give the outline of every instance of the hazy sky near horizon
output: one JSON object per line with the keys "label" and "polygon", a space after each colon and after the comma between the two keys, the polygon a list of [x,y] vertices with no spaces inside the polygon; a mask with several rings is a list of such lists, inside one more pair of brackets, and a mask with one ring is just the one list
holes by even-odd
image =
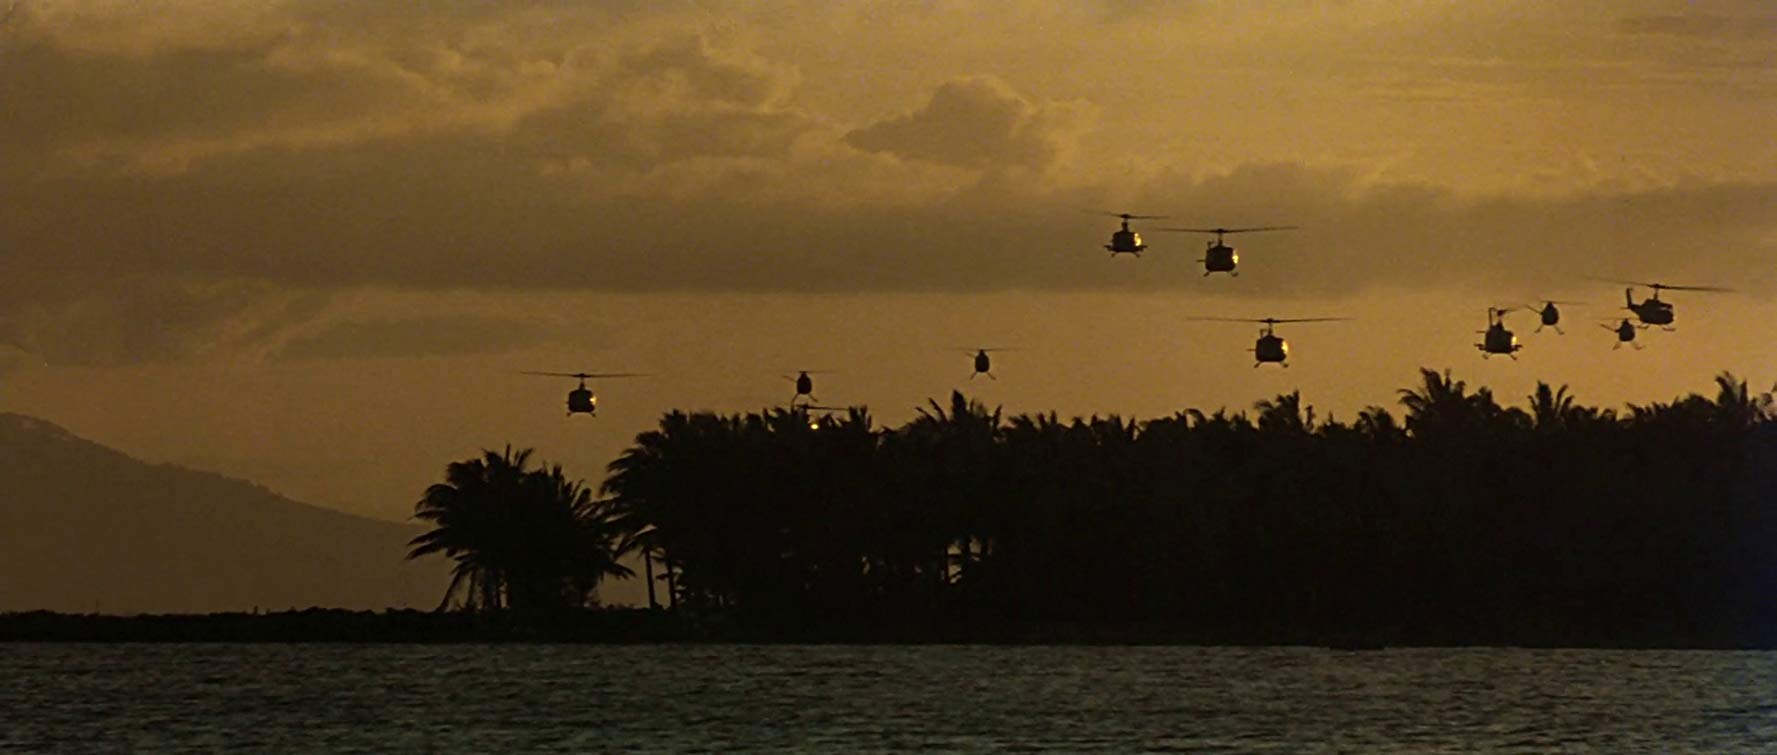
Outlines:
{"label": "hazy sky near horizon", "polygon": [[[1442,368],[1515,402],[1539,380],[1570,384],[1587,403],[1669,400],[1729,368],[1765,388],[1777,375],[1769,324],[1777,313],[1777,10],[1763,2],[840,2],[451,2],[431,3],[0,0],[0,409],[40,416],[136,455],[245,476],[309,502],[397,520],[450,460],[505,443],[528,446],[591,481],[632,436],[671,408],[755,409],[790,398],[783,370],[818,367],[823,401],[868,404],[890,425],[955,387],[1012,410],[1159,416],[1188,406],[1240,408],[1289,389],[1338,414],[1392,401],[1420,365]],[[1146,257],[1109,259],[1101,247],[1116,221],[1085,210],[1168,214],[1182,226],[1301,225],[1301,231],[1243,237],[1241,277],[1200,277],[1200,237],[1149,232]],[[1596,318],[1621,315],[1622,288],[1586,277],[1732,286],[1738,294],[1676,294],[1680,331],[1645,333],[1646,351],[1613,351]],[[1483,361],[1472,345],[1490,304],[1519,305],[1539,296],[1584,299],[1561,336],[1531,333],[1533,318],[1517,315],[1523,359]],[[1355,323],[1290,327],[1294,367],[1250,369],[1251,327],[1184,321],[1190,315],[1360,318]],[[563,418],[565,382],[517,375],[525,370],[651,372],[654,379],[601,383],[602,416]],[[1022,346],[1000,357],[997,382],[970,381],[965,346]]]}

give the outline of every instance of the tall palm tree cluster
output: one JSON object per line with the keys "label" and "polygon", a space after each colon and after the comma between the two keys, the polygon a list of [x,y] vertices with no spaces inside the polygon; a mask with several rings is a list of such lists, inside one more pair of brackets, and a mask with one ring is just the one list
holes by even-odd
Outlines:
{"label": "tall palm tree cluster", "polygon": [[531,450],[513,451],[509,446],[502,454],[487,450],[482,457],[448,464],[444,482],[430,486],[415,507],[415,518],[432,524],[432,529],[410,541],[409,560],[439,552],[455,561],[453,576],[440,606],[492,611],[507,609],[524,614],[550,613],[594,604],[598,583],[605,577],[628,577],[632,572],[618,562],[627,546],[622,531],[617,528],[610,502],[595,499],[592,489],[568,479],[558,465],[544,469],[529,468]]}
{"label": "tall palm tree cluster", "polygon": [[[1006,417],[956,393],[899,428],[877,429],[864,409],[815,423],[801,410],[733,415],[670,413],[610,465],[603,521],[660,570],[673,609],[691,616],[739,617],[778,626],[947,626],[1029,622],[1159,624],[1185,637],[1279,641],[1341,635],[1482,640],[1518,637],[1746,641],[1777,636],[1777,425],[1771,400],[1724,373],[1714,399],[1696,395],[1619,412],[1579,405],[1566,391],[1539,384],[1526,409],[1503,406],[1487,391],[1424,369],[1422,386],[1400,391],[1402,417],[1373,406],[1347,422],[1319,418],[1293,393],[1257,403],[1252,414],[1190,411],[1138,423],[1113,416],[1061,421],[1053,414]],[[469,595],[502,583],[509,597],[549,591],[561,581],[513,592],[515,552],[558,542],[496,539],[495,561],[460,560]],[[452,465],[451,483],[428,493],[423,512],[450,512],[458,494],[506,474],[491,455],[477,465]],[[596,566],[572,574],[615,573],[603,552]]]}

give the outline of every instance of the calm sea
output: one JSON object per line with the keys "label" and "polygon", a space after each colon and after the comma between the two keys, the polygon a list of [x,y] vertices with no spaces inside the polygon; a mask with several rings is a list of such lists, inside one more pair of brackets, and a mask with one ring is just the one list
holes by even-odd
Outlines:
{"label": "calm sea", "polygon": [[93,645],[0,645],[0,750],[134,752],[241,749],[287,752],[450,752],[945,751],[968,752],[1305,751],[1381,752],[1594,750],[1599,751],[1777,752],[1777,653],[1477,649],[1341,652],[1316,649],[1086,647]]}

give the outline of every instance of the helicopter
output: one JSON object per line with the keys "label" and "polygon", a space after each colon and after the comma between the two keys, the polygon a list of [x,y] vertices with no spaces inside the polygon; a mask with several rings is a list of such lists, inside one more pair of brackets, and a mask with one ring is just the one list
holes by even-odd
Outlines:
{"label": "helicopter", "polygon": [[1206,256],[1200,260],[1205,266],[1204,277],[1217,272],[1224,272],[1234,276],[1238,276],[1237,268],[1239,257],[1235,248],[1226,244],[1223,238],[1225,234],[1285,230],[1295,230],[1297,226],[1273,226],[1269,227],[1203,229],[1197,228],[1161,228],[1156,230],[1171,232],[1212,233],[1216,236],[1214,241],[1206,242]]}
{"label": "helicopter", "polygon": [[[842,407],[815,405],[811,403],[804,403],[799,405],[792,405],[790,411],[802,417],[807,423],[809,430],[820,430],[828,423],[832,421],[832,412],[849,412],[850,408]],[[820,417],[812,417],[808,415],[810,411],[824,412]]]}
{"label": "helicopter", "polygon": [[1516,360],[1516,352],[1522,348],[1513,332],[1504,327],[1503,320],[1504,315],[1514,310],[1507,308],[1496,308],[1490,307],[1488,311],[1489,325],[1485,331],[1476,331],[1484,335],[1483,343],[1475,344],[1485,358],[1495,354],[1504,354]]}
{"label": "helicopter", "polygon": [[[992,380],[997,380],[996,376],[991,373],[991,359],[989,355],[992,352],[1017,350],[1013,348],[1002,347],[998,348],[982,348],[974,350],[973,361],[973,371],[970,376],[971,381],[979,375],[985,375]],[[965,354],[969,351],[965,349]]]}
{"label": "helicopter", "polygon": [[1626,318],[1622,318],[1619,325],[1600,324],[1603,328],[1614,333],[1617,338],[1617,343],[1613,345],[1613,350],[1620,349],[1623,343],[1629,343],[1634,349],[1639,350],[1643,348],[1641,344],[1635,343],[1636,333],[1638,326]]}
{"label": "helicopter", "polygon": [[[1660,291],[1665,290],[1676,290],[1706,292],[1731,292],[1731,289],[1708,286],[1681,286],[1658,283],[1644,283],[1628,281],[1610,281],[1632,287],[1625,289],[1626,309],[1630,310],[1642,324],[1662,327],[1667,330],[1673,330],[1672,326],[1675,316],[1673,307],[1670,303],[1660,300]],[[1633,287],[1650,287],[1654,294],[1638,304],[1633,297]]]}
{"label": "helicopter", "polygon": [[1579,302],[1560,300],[1546,300],[1540,308],[1534,305],[1528,305],[1526,309],[1537,312],[1540,318],[1540,323],[1534,332],[1541,332],[1545,326],[1552,328],[1559,334],[1565,334],[1559,326],[1560,318],[1560,311],[1556,305],[1565,305],[1572,306],[1582,304]]}
{"label": "helicopter", "polygon": [[798,371],[798,375],[794,379],[784,375],[786,380],[790,380],[795,383],[796,391],[790,402],[791,407],[797,407],[797,400],[806,397],[809,404],[816,400],[812,393],[814,387],[811,374],[825,374],[830,371],[818,370]]}
{"label": "helicopter", "polygon": [[1129,225],[1129,220],[1146,219],[1164,219],[1170,216],[1160,215],[1140,215],[1125,213],[1103,213],[1121,219],[1121,228],[1113,233],[1109,242],[1104,248],[1108,250],[1113,257],[1120,253],[1126,253],[1139,257],[1148,246],[1143,243],[1139,234],[1131,229]]}
{"label": "helicopter", "polygon": [[646,375],[631,373],[570,373],[525,371],[520,374],[545,376],[577,378],[579,382],[578,386],[569,392],[567,399],[567,414],[570,418],[577,413],[583,413],[596,417],[597,399],[595,393],[586,387],[586,379],[604,379],[638,377],[645,377]]}
{"label": "helicopter", "polygon": [[1288,344],[1284,338],[1275,334],[1274,330],[1275,324],[1288,323],[1303,323],[1345,321],[1351,319],[1342,317],[1318,318],[1262,318],[1258,319],[1240,318],[1200,317],[1187,319],[1205,321],[1256,323],[1264,325],[1252,350],[1256,359],[1254,369],[1265,363],[1277,363],[1288,369],[1287,359],[1289,352]]}

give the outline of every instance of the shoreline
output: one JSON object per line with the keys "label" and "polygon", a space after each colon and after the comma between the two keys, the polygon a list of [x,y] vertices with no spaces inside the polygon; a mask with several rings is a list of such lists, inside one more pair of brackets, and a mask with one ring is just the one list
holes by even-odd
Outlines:
{"label": "shoreline", "polygon": [[1392,649],[1472,647],[1535,649],[1777,651],[1777,640],[1746,629],[1701,633],[1669,632],[1657,627],[1565,629],[1434,627],[1308,631],[1271,626],[1211,629],[1160,622],[1095,622],[984,620],[946,623],[937,630],[928,622],[858,621],[817,626],[747,625],[722,621],[696,621],[667,612],[640,608],[597,609],[556,617],[548,621],[517,621],[515,617],[404,609],[377,611],[313,608],[259,613],[161,614],[128,616],[37,611],[0,613],[0,643],[155,644],[580,644],[637,645],[755,644],[762,645],[876,645],[1302,647],[1352,652]]}

